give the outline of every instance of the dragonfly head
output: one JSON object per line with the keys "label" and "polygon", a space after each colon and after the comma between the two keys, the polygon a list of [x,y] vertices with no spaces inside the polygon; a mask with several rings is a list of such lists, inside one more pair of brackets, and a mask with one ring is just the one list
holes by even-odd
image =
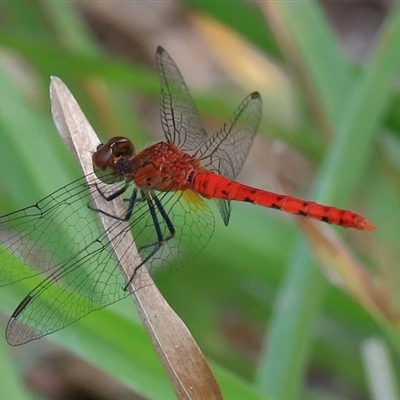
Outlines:
{"label": "dragonfly head", "polygon": [[126,174],[130,172],[126,170],[127,164],[130,164],[131,159],[134,157],[135,153],[134,147],[130,140],[124,137],[114,137],[109,139],[107,143],[99,145],[92,157],[94,171],[98,179],[105,183],[110,184],[126,179]]}

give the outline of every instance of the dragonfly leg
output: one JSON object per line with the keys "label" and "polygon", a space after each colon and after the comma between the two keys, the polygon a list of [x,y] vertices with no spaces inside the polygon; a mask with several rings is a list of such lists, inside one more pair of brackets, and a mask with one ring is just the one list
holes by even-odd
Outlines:
{"label": "dragonfly leg", "polygon": [[[164,208],[162,204],[157,197],[152,191],[150,195],[146,194],[141,197],[146,199],[147,201],[150,213],[156,233],[157,237],[157,241],[140,247],[139,252],[148,247],[154,247],[151,251],[142,261],[135,269],[133,274],[129,280],[123,290],[128,290],[128,287],[134,278],[138,269],[154,256],[161,247],[166,242],[174,237],[176,232],[172,222]],[[159,219],[156,212],[156,208],[158,210],[162,218],[166,225],[169,232],[169,236],[164,236],[161,230]]]}
{"label": "dragonfly leg", "polygon": [[175,229],[172,222],[160,201],[154,193],[151,193],[153,199],[161,215],[167,226],[170,233],[170,235],[167,240],[171,238],[175,235]]}
{"label": "dragonfly leg", "polygon": [[[88,208],[94,211],[99,212],[111,218],[121,221],[127,221],[131,218],[134,207],[137,201],[137,191],[136,187],[133,191],[132,195],[129,199],[125,199],[130,202],[129,203],[128,207],[124,216],[123,217],[119,217],[115,215],[109,213],[103,210],[94,207],[89,204],[88,203]],[[112,200],[108,200],[107,199],[101,191],[97,188],[98,190],[103,196],[107,201],[111,201],[126,191],[126,187],[125,186],[107,198],[111,199],[112,196]],[[142,199],[139,199],[139,201],[143,201],[143,197]],[[118,193],[116,197],[115,194]]]}
{"label": "dragonfly leg", "polygon": [[129,182],[127,181],[126,180],[124,186],[117,190],[115,192],[108,196],[105,195],[99,187],[97,183],[94,184],[97,190],[103,198],[104,199],[107,201],[111,201],[118,197],[126,191],[129,185]]}

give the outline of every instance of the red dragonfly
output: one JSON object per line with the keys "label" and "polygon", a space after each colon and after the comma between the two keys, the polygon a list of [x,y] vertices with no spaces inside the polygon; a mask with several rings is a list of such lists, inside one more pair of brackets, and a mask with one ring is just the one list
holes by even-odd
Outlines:
{"label": "red dragonfly", "polygon": [[[116,265],[107,236],[96,224],[96,213],[103,213],[117,227],[122,221],[128,222],[143,262],[135,270],[135,274],[144,263],[151,272],[168,270],[169,265],[176,267],[185,263],[205,246],[211,237],[214,227],[213,214],[202,198],[215,199],[224,223],[228,226],[231,210],[230,200],[243,201],[280,210],[349,228],[374,230],[373,224],[355,213],[246,186],[235,181],[246,159],[261,118],[261,98],[258,92],[251,93],[239,106],[228,123],[212,136],[208,136],[200,120],[196,108],[177,66],[165,50],[159,46],[156,53],[161,83],[161,119],[166,141],[157,143],[138,153],[131,142],[123,137],[114,137],[105,144],[99,145],[93,156],[93,170],[98,179],[91,185],[82,178],[63,187],[31,206],[0,217],[1,262],[0,285],[4,286],[43,273],[46,278],[29,293],[12,314],[6,329],[6,339],[12,345],[19,345],[59,330],[92,312],[126,297],[129,293],[128,285]],[[90,205],[90,194],[111,201],[121,195],[126,206],[121,215],[111,215]],[[115,230],[115,236],[111,234],[113,245],[117,247],[126,231]]]}

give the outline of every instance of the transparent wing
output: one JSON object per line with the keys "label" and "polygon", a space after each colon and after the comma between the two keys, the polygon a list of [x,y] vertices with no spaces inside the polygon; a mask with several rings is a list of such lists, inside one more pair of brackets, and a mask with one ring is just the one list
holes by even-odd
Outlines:
{"label": "transparent wing", "polygon": [[[261,117],[261,98],[258,92],[254,92],[243,101],[235,112],[229,123],[224,125],[222,129],[213,136],[208,137],[199,117],[196,107],[180,72],[174,61],[162,47],[157,48],[157,59],[161,81],[161,120],[164,132],[168,141],[174,143],[183,151],[189,152],[201,160],[203,166],[207,169],[218,173],[230,179],[235,179],[241,170],[253,141],[254,136],[257,132]],[[228,225],[231,210],[230,203],[224,200],[215,200],[219,209],[225,225]]]}
{"label": "transparent wing", "polygon": [[0,217],[0,260],[1,264],[0,273],[0,286],[5,286],[43,272],[50,271],[77,252],[81,248],[87,246],[100,234],[100,230],[94,230],[96,223],[96,216],[91,213],[87,206],[90,202],[89,191],[92,189],[87,186],[85,179],[81,178],[69,184],[47,196],[36,204]]}
{"label": "transparent wing", "polygon": [[[223,126],[216,134],[207,138],[196,152],[195,155],[206,169],[215,172],[234,181],[242,168],[247,157],[255,135],[257,132],[261,117],[261,109],[262,107],[261,98],[258,92],[254,92],[247,97],[239,106],[228,123]],[[229,221],[230,211],[230,202],[223,200],[216,200],[218,206],[225,224],[227,225]]]}
{"label": "transparent wing", "polygon": [[[35,205],[0,218],[0,235],[3,246],[0,251],[1,269],[1,284],[8,284],[43,272],[46,277],[20,304],[14,312],[8,323],[6,334],[8,342],[13,345],[19,345],[61,329],[90,313],[126,297],[130,293],[124,290],[127,283],[117,264],[105,233],[98,228],[96,212],[87,208],[90,191],[96,196],[110,194],[118,190],[116,185],[97,187],[89,186],[80,179],[55,192]],[[213,214],[202,199],[191,191],[181,193],[141,193],[134,205],[129,223],[140,254],[150,272],[158,277],[185,263],[205,246],[211,236],[214,226]],[[117,247],[127,232],[112,234],[121,221],[111,217],[113,222],[111,230],[112,241]],[[24,262],[34,267],[30,268]]]}
{"label": "transparent wing", "polygon": [[203,166],[208,170],[213,171],[232,180],[235,179],[241,170],[247,157],[254,138],[257,132],[261,117],[261,98],[258,92],[255,92],[246,97],[236,110],[228,123],[223,126],[219,131],[205,140],[195,154]]}
{"label": "transparent wing", "polygon": [[57,266],[59,270],[56,270],[34,289],[29,294],[20,304],[11,316],[6,329],[6,337],[9,344],[14,345],[23,344],[63,328],[92,312],[128,296],[129,292],[123,290],[125,283],[123,276],[118,270],[116,262],[109,247],[107,238],[103,235]]}
{"label": "transparent wing", "polygon": [[189,93],[189,91],[179,70],[174,61],[162,47],[158,47],[156,53],[159,72],[161,83],[161,98],[160,102],[161,114],[161,122],[167,141],[175,143],[182,151],[190,151],[195,149],[207,138],[207,134],[201,122],[195,105]]}

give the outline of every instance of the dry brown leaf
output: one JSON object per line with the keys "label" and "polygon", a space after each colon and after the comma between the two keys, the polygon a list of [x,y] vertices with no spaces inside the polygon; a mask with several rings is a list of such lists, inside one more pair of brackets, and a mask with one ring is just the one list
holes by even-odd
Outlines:
{"label": "dry brown leaf", "polygon": [[[131,283],[132,292],[131,296],[137,308],[139,315],[166,370],[179,399],[222,399],[219,387],[204,357],[187,328],[177,315],[170,307],[156,287],[146,269],[142,266],[141,271]],[[85,175],[93,172],[91,156],[100,142],[76,101],[64,83],[58,77],[51,77],[50,92],[53,118],[59,132],[67,146],[78,161]],[[125,235],[123,242],[117,247],[112,248],[123,269],[122,273],[130,277],[135,266],[141,262],[131,235]],[[108,203],[101,195],[94,199],[96,207],[114,215],[118,214],[117,210],[123,206],[121,198]],[[111,220],[98,213],[102,225],[106,231]],[[120,230],[124,229],[124,224],[120,224]]]}

